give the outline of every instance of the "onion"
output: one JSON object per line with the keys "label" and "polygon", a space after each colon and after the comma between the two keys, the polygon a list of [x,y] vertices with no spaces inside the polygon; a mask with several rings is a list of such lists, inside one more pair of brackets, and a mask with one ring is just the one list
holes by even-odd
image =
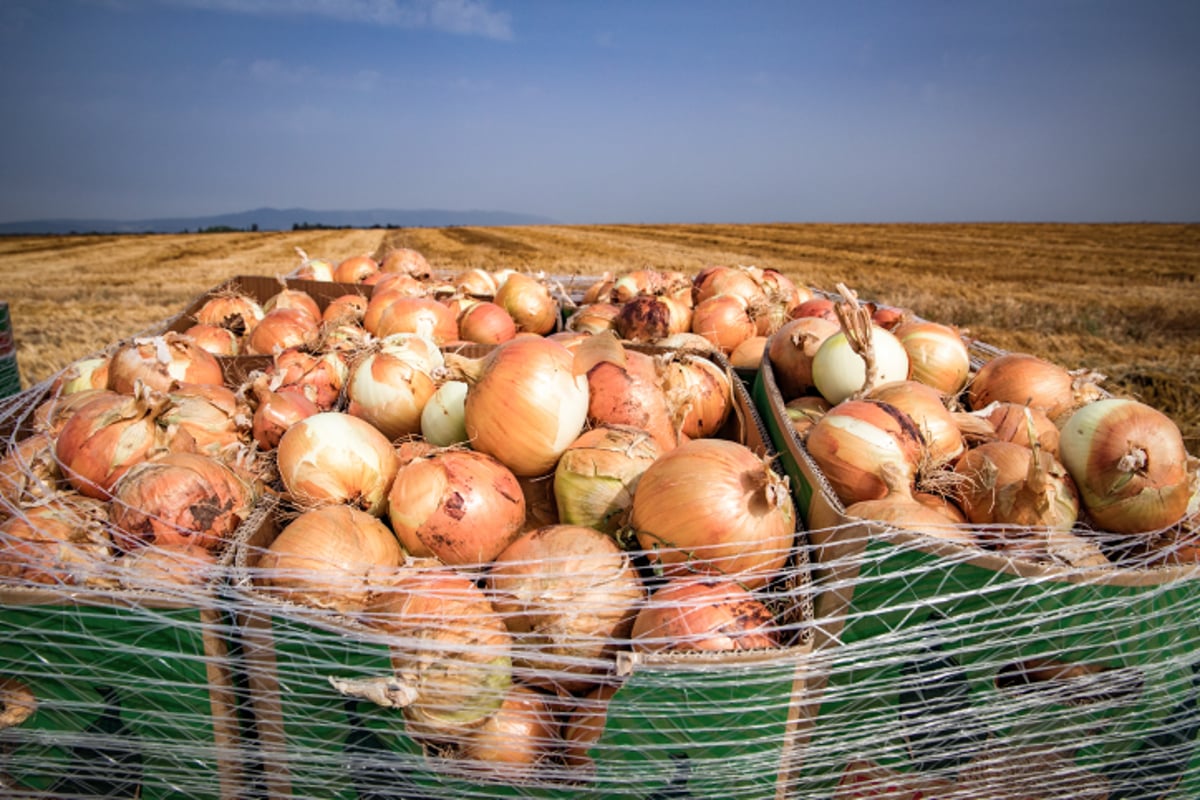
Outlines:
{"label": "onion", "polygon": [[429,297],[417,297],[399,296],[393,298],[382,310],[374,326],[370,325],[370,316],[364,317],[364,324],[369,332],[379,338],[401,333],[417,334],[439,345],[459,339],[459,329],[455,314],[448,306]]}
{"label": "onion", "polygon": [[164,402],[163,395],[143,391],[133,396],[111,393],[100,394],[77,410],[64,425],[56,440],[55,456],[65,476],[74,488],[86,496],[107,501],[112,486],[132,465],[167,451],[166,433],[156,423]]}
{"label": "onion", "polygon": [[498,288],[495,278],[487,270],[479,268],[471,268],[458,273],[454,278],[453,283],[457,291],[470,296],[492,298]]}
{"label": "onion", "polygon": [[635,427],[616,425],[601,425],[585,432],[561,455],[555,470],[553,485],[558,516],[562,523],[589,527],[613,535],[625,524],[638,481],[643,473],[663,453],[662,449],[646,431]]}
{"label": "onion", "polygon": [[123,394],[133,394],[135,385],[139,381],[156,391],[167,391],[177,383],[188,383],[222,385],[224,376],[217,358],[183,334],[169,332],[160,336],[136,339],[119,346],[110,357],[108,373],[108,389]]}
{"label": "onion", "polygon": [[849,517],[880,522],[890,526],[922,533],[926,535],[955,542],[964,545],[975,545],[975,539],[970,529],[965,526],[966,518],[957,508],[942,498],[922,493],[922,498],[913,493],[906,475],[890,466],[883,470],[882,476],[888,489],[883,497],[856,502],[847,507],[845,513]]}
{"label": "onion", "polygon": [[213,552],[226,543],[243,520],[248,517],[255,498],[251,487],[229,468],[209,457],[193,453],[171,453],[133,466],[113,486],[109,517],[114,526],[113,536],[118,546],[125,550],[132,550],[145,545],[193,545]]}
{"label": "onion", "polygon": [[652,296],[662,292],[664,276],[660,271],[651,269],[641,269],[631,271],[616,278],[613,282],[611,290],[612,300],[619,304],[625,304],[640,296]]}
{"label": "onion", "polygon": [[271,376],[273,384],[278,388],[293,386],[301,387],[309,398],[323,411],[331,410],[338,404],[343,388],[347,382],[349,369],[339,352],[314,353],[297,347],[276,351],[267,374]]}
{"label": "onion", "polygon": [[107,388],[109,358],[102,356],[96,356],[75,360],[52,380],[50,391],[52,395],[68,395],[83,391]]}
{"label": "onion", "polygon": [[660,378],[676,427],[687,438],[704,438],[716,435],[728,420],[733,408],[733,380],[727,372],[710,358],[685,352],[674,352],[661,357],[658,362]]}
{"label": "onion", "polygon": [[822,416],[811,428],[805,441],[805,446],[811,458],[821,470],[842,503],[847,506],[861,501],[882,498],[889,490],[883,472],[891,465],[909,486],[915,481],[918,468],[925,456],[925,449],[919,429],[908,415],[887,403],[869,400],[850,400],[836,405]]}
{"label": "onion", "polygon": [[112,573],[112,546],[104,524],[105,510],[100,502],[72,493],[63,493],[31,507],[14,509],[14,515],[0,523],[0,586],[9,579],[32,584],[107,585]]}
{"label": "onion", "polygon": [[380,272],[380,264],[368,255],[355,255],[347,258],[338,263],[333,272],[334,281],[342,283],[363,283]]}
{"label": "onion", "polygon": [[739,369],[754,370],[758,369],[761,364],[768,340],[766,336],[752,336],[737,346],[728,357],[732,366]]}
{"label": "onion", "polygon": [[638,612],[632,630],[632,646],[635,651],[647,653],[693,651],[727,651],[775,648],[780,644],[771,611],[747,590],[730,581],[714,579],[705,580],[688,577],[673,579],[657,590]]}
{"label": "onion", "polygon": [[199,546],[184,545],[156,546],[143,546],[119,559],[119,580],[124,588],[134,590],[164,591],[202,587],[219,574],[216,554]]}
{"label": "onion", "polygon": [[1087,404],[1071,415],[1061,430],[1060,450],[1063,462],[1078,486],[1083,504],[1091,518],[1102,528],[1116,533],[1137,534],[1154,532],[1177,523],[1187,512],[1191,491],[1187,466],[1188,455],[1179,429],[1170,418],[1153,408],[1137,401],[1121,398],[1109,398]]}
{"label": "onion", "polygon": [[988,442],[969,449],[955,466],[955,472],[966,479],[957,486],[956,499],[970,522],[977,525],[1008,525],[1026,528],[1071,530],[1078,516],[1079,504],[1075,486],[1064,467],[1050,455],[1008,442]]}
{"label": "onion", "polygon": [[325,324],[335,324],[341,322],[348,322],[361,323],[363,319],[369,302],[367,298],[359,294],[350,293],[338,296],[330,301],[322,313],[321,318]]}
{"label": "onion", "polygon": [[763,287],[755,275],[749,268],[742,267],[716,266],[700,272],[695,278],[693,285],[693,299],[697,308],[711,298],[723,295],[742,297],[748,307],[766,300],[766,295]]}
{"label": "onion", "polygon": [[240,402],[233,391],[223,386],[201,385],[183,385],[168,393],[161,413],[157,419],[158,425],[165,429],[169,449],[175,452],[193,452],[230,462],[235,461],[243,446],[248,443],[251,420],[248,408]]}
{"label": "onion", "polygon": [[811,428],[832,406],[823,397],[812,395],[807,396],[801,396],[788,401],[785,405],[785,411],[793,429],[802,441]]}
{"label": "onion", "polygon": [[38,432],[17,441],[0,460],[0,506],[0,513],[7,506],[14,507],[25,502],[53,496],[62,477],[61,471],[55,457],[55,436],[46,432]]}
{"label": "onion", "polygon": [[841,329],[836,322],[817,317],[801,317],[787,322],[769,339],[767,351],[775,380],[783,399],[787,401],[805,394],[815,387],[812,378],[812,360],[822,343]]}
{"label": "onion", "polygon": [[297,246],[296,253],[301,259],[300,265],[291,272],[290,276],[298,279],[311,280],[323,282],[332,282],[334,265],[329,260],[315,257],[310,258],[305,251]]}
{"label": "onion", "polygon": [[756,334],[757,330],[756,324],[750,316],[748,303],[741,295],[726,294],[711,297],[698,303],[693,310],[691,331],[704,337],[727,355],[746,339]]}
{"label": "onion", "polygon": [[655,359],[651,356],[637,351],[621,348],[622,363],[606,360],[596,364],[587,373],[589,401],[588,420],[593,425],[626,425],[644,430],[653,437],[663,453],[672,449],[678,440],[667,396],[661,384]]}
{"label": "onion", "polygon": [[418,278],[427,278],[432,272],[431,266],[424,256],[417,249],[402,247],[390,249],[379,264],[379,271],[386,273],[399,273],[412,275]]}
{"label": "onion", "polygon": [[1091,374],[1074,375],[1062,367],[1038,357],[1021,353],[1006,353],[990,360],[980,368],[968,387],[968,401],[972,409],[979,410],[994,402],[1010,402],[1034,407],[1044,411],[1053,420],[1098,397],[1099,391]]}
{"label": "onion", "polygon": [[971,368],[969,351],[958,330],[949,326],[927,321],[904,321],[891,330],[903,346],[908,355],[911,366],[911,378],[934,388],[948,396],[957,395],[966,385]]}
{"label": "onion", "polygon": [[499,344],[514,337],[517,331],[516,324],[511,315],[502,307],[492,302],[480,301],[469,307],[458,316],[458,327],[461,338],[465,341],[483,344]]}
{"label": "onion", "polygon": [[434,392],[422,409],[420,421],[420,430],[423,437],[436,446],[446,446],[468,442],[465,421],[465,404],[468,387],[467,382],[450,380],[442,383]]}
{"label": "onion", "polygon": [[593,303],[582,306],[566,320],[566,328],[571,331],[594,334],[616,329],[616,318],[620,314],[622,306],[611,303]]}
{"label": "onion", "polygon": [[[867,362],[854,348],[844,330],[831,335],[821,344],[812,360],[812,375],[814,386],[831,404],[836,405],[862,391],[869,391]],[[873,385],[908,379],[910,366],[907,354],[903,346],[893,334],[872,324],[870,340],[874,353],[875,371]]]}
{"label": "onion", "polygon": [[240,341],[237,335],[225,328],[211,325],[196,324],[188,328],[183,334],[188,337],[203,349],[217,356],[234,356],[238,354],[240,346]]}
{"label": "onion", "polygon": [[463,744],[462,755],[485,764],[489,772],[497,771],[502,775],[514,766],[529,767],[549,758],[557,742],[557,724],[546,695],[524,686],[513,686],[506,695],[500,707],[477,727],[473,728]]}
{"label": "onion", "polygon": [[553,470],[558,458],[582,431],[588,412],[588,382],[586,372],[576,372],[574,354],[559,343],[541,338],[519,337],[498,346],[480,361],[456,360],[458,367],[469,384],[465,407],[466,431],[474,449],[493,455],[520,477],[541,476]]}
{"label": "onion", "polygon": [[518,477],[526,502],[526,513],[525,530],[534,528],[560,524],[556,500],[554,493],[554,473],[541,476]]}
{"label": "onion", "polygon": [[565,742],[564,762],[571,770],[590,771],[596,766],[588,753],[600,740],[606,726],[608,705],[621,686],[617,683],[602,683],[580,698],[564,723],[562,737]]}
{"label": "onion", "polygon": [[250,355],[270,355],[284,350],[309,346],[315,342],[319,334],[319,314],[314,317],[306,311],[295,308],[277,308],[267,313],[246,339],[246,353]]}
{"label": "onion", "polygon": [[348,413],[372,424],[389,440],[420,432],[424,407],[438,388],[432,373],[442,362],[439,350],[419,335],[396,334],[381,341],[377,349],[360,360],[355,366],[347,383]]}
{"label": "onion", "polygon": [[503,616],[509,630],[523,646],[515,654],[515,666],[530,673],[524,677],[532,685],[553,687],[563,691],[575,691],[586,687],[611,667],[611,658],[619,640],[627,639],[643,590],[629,559],[612,538],[591,528],[567,525],[554,525],[536,529],[519,536],[495,559],[487,579],[494,605]]}
{"label": "onion", "polygon": [[[991,409],[984,418],[993,426],[995,438],[1002,441],[1009,441],[1031,448],[1034,439],[1043,451],[1057,458],[1059,454],[1060,433],[1058,428],[1043,410],[1015,403],[1003,403],[997,402],[980,411]],[[1033,441],[1029,436],[1032,430],[1034,437]]]}
{"label": "onion", "polygon": [[281,437],[291,426],[304,419],[320,412],[320,408],[307,396],[301,387],[295,386],[281,387],[277,390],[271,390],[265,380],[255,389],[257,396],[257,406],[254,412],[252,422],[253,437],[261,449],[269,451],[276,448]]}
{"label": "onion", "polygon": [[194,314],[193,318],[197,324],[223,328],[241,338],[251,331],[264,316],[264,310],[258,301],[247,295],[236,291],[219,292],[206,300]]}
{"label": "onion", "polygon": [[46,433],[56,437],[62,428],[74,413],[85,405],[101,396],[122,396],[105,389],[89,389],[62,395],[53,395],[38,405],[34,412],[34,430]]}
{"label": "onion", "polygon": [[332,679],[333,686],[344,693],[369,699],[386,706],[403,708],[407,733],[436,742],[461,742],[471,729],[499,710],[512,684],[512,639],[489,599],[471,579],[447,569],[402,570],[372,600],[366,620],[388,637],[392,676],[361,681]]}
{"label": "onion", "polygon": [[546,285],[531,276],[520,273],[513,273],[498,288],[494,297],[494,302],[504,308],[515,321],[518,331],[544,335],[548,334],[556,329],[559,319],[559,308]]}
{"label": "onion", "polygon": [[835,309],[836,305],[835,301],[826,297],[814,297],[802,302],[789,312],[789,318],[794,319],[813,317],[822,318],[835,324],[839,322]]}
{"label": "onion", "polygon": [[468,450],[449,449],[435,452],[426,457],[417,458],[399,468],[388,495],[388,516],[395,534],[409,554],[418,557],[435,557],[447,565],[483,564],[491,561],[517,536],[525,521],[526,503],[516,477],[500,462],[488,455]]}
{"label": "onion", "polygon": [[372,593],[395,571],[405,557],[400,545],[390,530],[374,516],[349,506],[335,505],[304,511],[284,527],[258,559],[254,572],[254,581],[263,591],[293,602],[344,613],[360,612],[366,609]]}
{"label": "onion", "polygon": [[697,439],[683,443],[661,457],[643,473],[634,496],[631,519],[638,540],[652,563],[660,565],[667,576],[696,573],[727,576],[752,589],[766,584],[784,565],[791,554],[797,521],[787,481],[775,473],[768,462],[740,443],[718,439]]}
{"label": "onion", "polygon": [[660,296],[640,295],[620,305],[612,326],[621,338],[632,341],[645,343],[664,338],[675,332],[679,332],[673,324],[673,315],[671,302]]}
{"label": "onion", "polygon": [[397,456],[390,442],[379,430],[360,418],[342,412],[322,412],[295,423],[282,435],[277,448],[277,462],[281,481],[295,503],[306,508],[335,504],[349,504],[378,517],[385,510],[388,491],[398,466]]}
{"label": "onion", "polygon": [[319,321],[323,316],[319,305],[315,299],[305,291],[284,287],[263,304],[264,311],[268,314],[275,310],[282,309],[292,309],[305,312],[311,319]]}
{"label": "onion", "polygon": [[909,416],[921,433],[932,468],[949,463],[962,454],[966,446],[964,438],[956,420],[944,403],[943,397],[937,389],[916,381],[908,380],[878,385],[867,395],[867,399],[882,401],[899,409]]}

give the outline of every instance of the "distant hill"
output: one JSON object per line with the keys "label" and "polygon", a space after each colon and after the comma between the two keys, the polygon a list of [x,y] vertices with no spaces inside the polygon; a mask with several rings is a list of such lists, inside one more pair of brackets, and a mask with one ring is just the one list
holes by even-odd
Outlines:
{"label": "distant hill", "polygon": [[501,211],[475,210],[457,211],[433,209],[399,210],[395,209],[343,210],[329,210],[260,208],[253,210],[212,216],[160,218],[136,220],[90,219],[47,219],[0,223],[0,235],[27,234],[112,233],[171,233],[224,228],[267,231],[290,230],[297,226],[349,227],[353,228],[402,227],[496,226],[554,224],[554,220],[533,215]]}

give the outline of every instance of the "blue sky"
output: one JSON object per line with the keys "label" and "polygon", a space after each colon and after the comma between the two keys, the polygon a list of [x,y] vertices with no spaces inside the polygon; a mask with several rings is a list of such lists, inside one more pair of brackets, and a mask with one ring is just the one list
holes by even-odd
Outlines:
{"label": "blue sky", "polygon": [[794,2],[634,0],[5,0],[0,3],[0,93],[7,119],[0,131],[0,222],[49,217],[135,218],[213,214],[261,207],[491,209],[538,214],[567,223],[652,222],[1065,220],[1200,221],[1200,3],[1193,0],[1002,0]]}

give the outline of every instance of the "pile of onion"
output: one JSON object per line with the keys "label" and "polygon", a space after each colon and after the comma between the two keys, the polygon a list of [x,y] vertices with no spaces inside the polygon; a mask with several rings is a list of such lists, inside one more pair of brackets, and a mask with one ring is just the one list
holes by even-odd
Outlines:
{"label": "pile of onion", "polygon": [[699,573],[725,576],[753,589],[763,586],[781,570],[792,552],[797,520],[787,480],[774,472],[769,462],[741,443],[720,439],[696,439],[683,443],[658,459],[642,475],[635,492],[630,521],[640,545],[667,576]]}

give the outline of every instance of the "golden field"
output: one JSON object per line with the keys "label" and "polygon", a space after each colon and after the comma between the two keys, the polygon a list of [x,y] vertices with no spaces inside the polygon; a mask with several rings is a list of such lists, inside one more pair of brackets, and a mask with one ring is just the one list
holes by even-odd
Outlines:
{"label": "golden field", "polygon": [[710,264],[750,264],[780,270],[800,284],[831,291],[842,281],[864,299],[904,307],[923,317],[961,327],[970,335],[1002,349],[1038,354],[1072,368],[1090,368],[1109,376],[1104,385],[1113,393],[1134,395],[1171,415],[1183,430],[1191,452],[1200,453],[1200,234],[1200,224],[995,224],[718,224],[415,228],[278,232],[0,238],[0,299],[9,301],[24,387],[46,379],[74,360],[156,326],[179,311],[196,295],[234,275],[283,275],[298,266],[297,248],[333,261],[364,253],[380,256],[394,245],[416,248],[438,269],[508,268],[553,274],[596,275],[646,267],[694,272]]}

